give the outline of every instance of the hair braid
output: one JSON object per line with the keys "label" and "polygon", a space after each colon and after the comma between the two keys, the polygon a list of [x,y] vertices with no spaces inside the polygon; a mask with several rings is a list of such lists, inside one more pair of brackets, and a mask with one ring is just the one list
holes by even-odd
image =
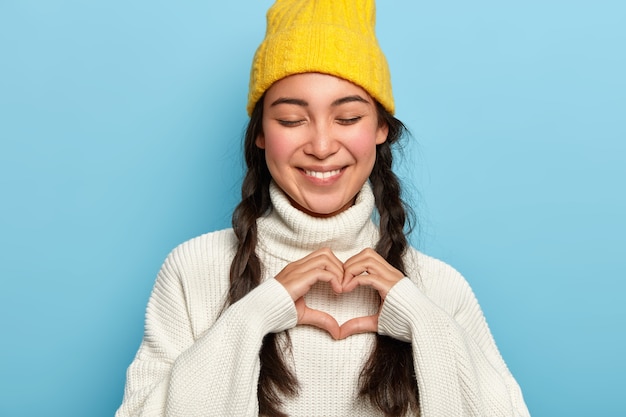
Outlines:
{"label": "hair braid", "polygon": [[[255,107],[245,134],[244,151],[247,171],[242,184],[242,200],[235,209],[232,218],[232,227],[238,241],[237,251],[232,261],[230,271],[230,285],[227,304],[232,304],[242,298],[260,284],[262,276],[262,265],[255,252],[257,241],[257,219],[270,208],[269,187],[271,176],[265,163],[263,151],[256,146],[256,138],[262,131],[262,98]],[[264,337],[260,353],[260,371],[258,387],[259,414],[282,417],[287,416],[278,409],[282,402],[280,394],[290,396],[297,394],[298,384],[296,377],[283,360],[276,333],[269,333]]]}
{"label": "hair braid", "polygon": [[[415,376],[411,344],[388,337],[377,334],[375,347],[361,373],[361,381],[360,396],[366,397],[387,416],[405,416],[409,410],[419,415],[419,394]],[[408,246],[405,230],[408,209],[401,198],[401,189],[399,180],[392,170],[393,158],[391,146],[400,139],[406,130],[402,123],[387,112],[379,104],[378,109],[380,122],[389,125],[387,141],[378,145],[376,162],[370,177],[376,204],[380,219],[379,224],[380,236],[375,250],[392,265],[404,273],[405,269],[403,256]],[[390,356],[395,360],[389,361]]]}
{"label": "hair braid", "polygon": [[[231,304],[239,300],[259,284],[261,279],[261,264],[255,252],[257,240],[257,229],[256,220],[270,207],[268,187],[270,175],[266,167],[258,162],[260,156],[252,154],[261,152],[254,145],[254,141],[249,145],[246,140],[244,152],[248,169],[242,184],[242,200],[235,209],[232,218],[232,227],[238,241],[237,251],[231,264],[230,273],[230,287],[227,301]],[[262,120],[251,119],[246,133],[246,137],[252,134],[258,127]]]}

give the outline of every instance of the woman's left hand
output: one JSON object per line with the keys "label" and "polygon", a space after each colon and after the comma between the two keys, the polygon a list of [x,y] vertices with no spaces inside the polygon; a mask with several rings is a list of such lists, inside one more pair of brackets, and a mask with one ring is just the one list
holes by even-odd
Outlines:
{"label": "woman's left hand", "polygon": [[[362,285],[370,286],[377,290],[383,302],[390,289],[398,282],[404,278],[404,274],[400,271],[392,266],[381,256],[373,249],[367,248],[347,260],[344,264],[344,274],[342,284],[343,292],[347,293]],[[357,333],[378,332],[378,320],[380,310],[374,315],[353,318],[343,323],[340,329],[340,338],[345,338]]]}

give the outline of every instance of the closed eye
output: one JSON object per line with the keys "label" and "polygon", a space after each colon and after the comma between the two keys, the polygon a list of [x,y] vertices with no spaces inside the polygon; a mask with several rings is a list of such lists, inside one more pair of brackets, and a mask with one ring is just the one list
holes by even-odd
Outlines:
{"label": "closed eye", "polygon": [[339,124],[344,125],[351,125],[356,123],[362,119],[362,116],[356,116],[358,117],[346,118],[340,118],[336,119]]}
{"label": "closed eye", "polygon": [[289,120],[277,119],[278,123],[283,126],[288,127],[294,127],[298,126],[304,122],[304,120]]}

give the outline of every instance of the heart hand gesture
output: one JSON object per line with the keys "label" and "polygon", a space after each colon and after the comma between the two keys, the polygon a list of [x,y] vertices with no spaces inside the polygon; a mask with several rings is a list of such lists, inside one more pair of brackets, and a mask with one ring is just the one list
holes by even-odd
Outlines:
{"label": "heart hand gesture", "polygon": [[316,251],[303,258],[288,265],[275,277],[286,289],[294,301],[298,317],[298,324],[311,325],[327,331],[335,339],[342,339],[357,333],[376,332],[378,328],[378,313],[374,315],[352,318],[339,327],[335,318],[325,312],[309,308],[306,304],[304,298],[314,284],[320,281],[327,282],[336,293],[349,292],[361,285],[370,286],[377,290],[383,301],[393,285],[402,279],[404,275],[388,263],[377,253],[372,249],[366,249],[347,260],[343,265],[328,247]]}

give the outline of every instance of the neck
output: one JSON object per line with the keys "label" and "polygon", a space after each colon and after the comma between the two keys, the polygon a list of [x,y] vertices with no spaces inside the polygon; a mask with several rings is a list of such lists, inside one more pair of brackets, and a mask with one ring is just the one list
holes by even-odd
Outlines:
{"label": "neck", "polygon": [[313,251],[325,247],[330,248],[341,260],[341,255],[348,257],[377,241],[378,231],[371,218],[374,210],[374,197],[369,183],[364,184],[356,198],[354,204],[345,210],[335,215],[321,218],[312,216],[293,206],[285,194],[274,182],[270,186],[271,209],[267,214],[258,220],[259,234],[259,246],[263,249],[273,253],[286,253],[288,258],[295,260],[307,255]]}

